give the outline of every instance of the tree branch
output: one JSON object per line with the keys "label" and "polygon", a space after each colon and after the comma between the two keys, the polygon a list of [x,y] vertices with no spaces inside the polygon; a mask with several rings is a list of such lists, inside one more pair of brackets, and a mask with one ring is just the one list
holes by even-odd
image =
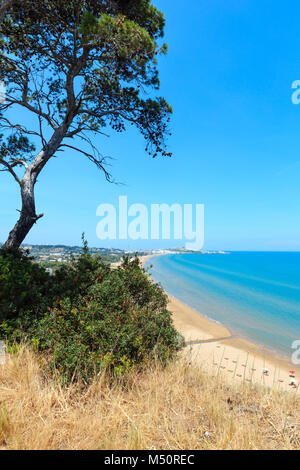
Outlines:
{"label": "tree branch", "polygon": [[93,162],[100,170],[104,172],[105,177],[107,181],[112,182],[111,175],[106,169],[104,166],[105,162],[105,157],[100,157],[102,158],[98,159],[93,155],[78,148],[67,144],[63,144],[59,146],[62,147],[67,147],[79,152],[86,156],[89,160]]}
{"label": "tree branch", "polygon": [[5,166],[7,170],[0,170],[1,171],[9,171],[9,172],[14,178],[18,183],[20,185],[21,185],[21,181],[20,180],[12,168],[12,166],[10,164],[0,157],[0,164],[4,165]]}
{"label": "tree branch", "polygon": [[57,124],[50,118],[51,117],[42,111],[35,108],[25,101],[10,99],[9,95],[7,98],[6,96],[6,101],[7,101],[12,104],[10,105],[17,104],[24,107],[30,111],[34,113],[39,116],[44,118],[55,131],[58,127]]}

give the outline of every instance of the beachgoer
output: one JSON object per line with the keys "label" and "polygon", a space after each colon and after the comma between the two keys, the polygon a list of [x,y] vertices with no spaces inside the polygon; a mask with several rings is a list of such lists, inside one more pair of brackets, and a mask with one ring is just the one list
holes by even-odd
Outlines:
{"label": "beachgoer", "polygon": [[289,385],[295,387],[293,388],[297,388],[297,382],[293,377],[293,380],[292,378],[289,384]]}

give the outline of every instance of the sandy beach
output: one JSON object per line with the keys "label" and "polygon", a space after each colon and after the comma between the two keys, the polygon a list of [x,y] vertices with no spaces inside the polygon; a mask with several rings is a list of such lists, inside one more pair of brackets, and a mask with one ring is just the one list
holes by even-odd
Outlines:
{"label": "sandy beach", "polygon": [[[293,364],[287,359],[245,339],[233,335],[225,326],[211,320],[183,303],[177,299],[169,295],[168,309],[172,312],[174,324],[177,329],[184,337],[187,344],[184,353],[191,361],[196,362],[203,368],[216,376],[222,374],[226,379],[259,384],[282,390],[289,390],[295,393],[299,394],[300,367]],[[291,380],[290,371],[295,371],[295,377],[298,385],[296,389],[290,385]],[[152,256],[143,256],[140,261],[144,264]],[[263,373],[263,369],[268,369],[268,376]]]}

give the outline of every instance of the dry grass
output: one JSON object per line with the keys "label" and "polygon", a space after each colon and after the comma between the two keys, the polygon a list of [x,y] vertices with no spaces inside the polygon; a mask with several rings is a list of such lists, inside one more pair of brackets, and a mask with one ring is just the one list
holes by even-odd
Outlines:
{"label": "dry grass", "polygon": [[45,380],[34,355],[27,348],[22,348],[17,355],[8,357],[6,364],[0,367],[0,449],[293,449],[300,448],[299,399],[293,394],[256,388],[252,385],[229,385],[222,377],[214,378],[186,362],[181,361],[163,370],[157,366],[141,374],[132,373],[125,383],[110,387],[104,375],[98,384],[93,384],[87,389],[81,389],[77,384],[64,390],[56,384]]}

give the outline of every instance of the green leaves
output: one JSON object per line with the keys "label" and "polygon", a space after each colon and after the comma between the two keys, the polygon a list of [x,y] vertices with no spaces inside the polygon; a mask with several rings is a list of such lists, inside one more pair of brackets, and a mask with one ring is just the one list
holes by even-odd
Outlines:
{"label": "green leaves", "polygon": [[[14,112],[15,122],[11,122],[24,136],[39,136],[43,149],[46,143],[43,137],[64,123],[68,123],[64,137],[71,136],[85,141],[87,131],[92,134],[103,133],[102,129],[107,126],[119,132],[125,131],[127,124],[136,126],[146,139],[146,146],[151,154],[164,153],[170,109],[164,106],[158,99],[145,100],[144,91],[158,90],[160,84],[157,67],[157,55],[166,53],[167,45],[158,43],[163,34],[165,21],[162,13],[147,0],[124,1],[72,0],[68,2],[49,0],[37,3],[30,0],[15,0],[15,8],[0,26],[0,79],[6,79],[8,100],[1,108],[4,113],[9,109],[17,111],[21,105],[26,111],[26,122],[19,121],[20,113]],[[29,112],[36,122],[27,118]],[[94,163],[102,161],[100,154]]]}
{"label": "green leaves", "polygon": [[105,48],[114,54],[118,54],[120,58],[146,60],[146,57],[152,58],[156,47],[155,41],[145,29],[134,22],[129,20],[123,15],[118,15],[114,17],[104,13],[98,20],[91,13],[87,12],[83,16],[79,31],[82,36],[83,44],[96,46]]}
{"label": "green leaves", "polygon": [[0,250],[0,322],[24,317],[29,313],[34,317],[38,311],[46,309],[50,302],[51,294],[50,279],[48,273],[38,265],[34,263],[23,253],[19,251],[8,251]]}
{"label": "green leaves", "polygon": [[98,23],[97,19],[94,15],[89,12],[85,12],[82,18],[80,27],[79,28],[79,34],[82,35],[83,43],[87,43],[93,40],[94,36],[96,40],[96,37],[99,33]]}
{"label": "green leaves", "polygon": [[12,163],[20,157],[26,160],[26,155],[30,156],[35,149],[34,145],[30,143],[29,139],[26,136],[15,133],[8,137],[7,142],[3,141],[3,135],[0,135],[0,158],[6,159]]}
{"label": "green leaves", "polygon": [[105,369],[109,369],[115,376],[122,375],[135,366],[141,367],[156,358],[165,363],[176,354],[183,344],[180,336],[173,326],[171,315],[167,308],[167,298],[160,286],[150,281],[145,271],[140,265],[137,258],[131,259],[125,258],[120,268],[112,269],[104,266],[100,258],[93,258],[85,248],[78,261],[57,271],[55,275],[50,277],[37,265],[21,254],[0,254],[0,309],[2,316],[0,323],[0,335],[11,340],[29,340],[34,349],[47,358],[45,365],[46,370],[67,384],[76,379],[87,384]]}

